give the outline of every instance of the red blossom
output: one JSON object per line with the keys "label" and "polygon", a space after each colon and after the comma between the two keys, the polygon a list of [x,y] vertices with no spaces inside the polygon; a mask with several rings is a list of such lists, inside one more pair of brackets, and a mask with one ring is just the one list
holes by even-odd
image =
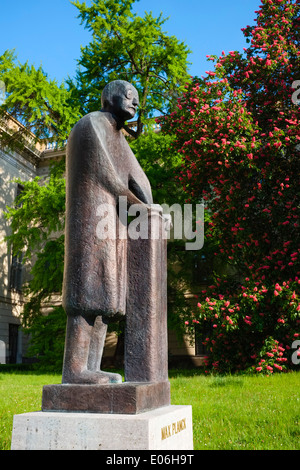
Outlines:
{"label": "red blossom", "polygon": [[[300,281],[299,249],[299,169],[300,107],[292,103],[292,82],[300,79],[300,3],[296,0],[263,0],[257,13],[256,24],[242,29],[249,43],[242,53],[231,51],[226,55],[223,50],[220,57],[209,56],[209,60],[215,63],[215,68],[202,79],[194,78],[179,101],[177,110],[165,121],[164,130],[175,135],[174,148],[182,157],[182,165],[178,180],[190,201],[198,202],[204,199],[209,220],[205,225],[206,243],[215,242],[213,249],[217,265],[225,266],[230,264],[239,279],[245,279],[239,287],[236,280],[229,286],[221,279],[200,296],[201,306],[198,310],[200,325],[213,327],[214,339],[210,353],[215,359],[210,360],[224,369],[234,362],[229,353],[233,341],[228,335],[234,332],[240,363],[234,365],[240,368],[255,356],[268,336],[277,337],[284,346],[283,335],[289,331],[292,338],[297,333],[300,305],[297,301]],[[238,338],[237,331],[260,338],[260,346],[255,342],[257,350],[244,352],[245,345]],[[278,345],[268,350],[275,357],[264,355],[269,360],[286,363],[288,359],[278,355],[283,353]],[[255,369],[264,372],[282,369],[273,362],[268,370],[263,362]],[[226,361],[216,355],[228,350]],[[218,302],[212,307],[215,298]]]}

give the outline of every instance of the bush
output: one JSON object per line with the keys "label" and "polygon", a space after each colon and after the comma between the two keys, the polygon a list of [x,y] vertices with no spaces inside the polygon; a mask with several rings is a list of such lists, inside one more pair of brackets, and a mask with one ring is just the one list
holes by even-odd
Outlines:
{"label": "bush", "polygon": [[236,294],[230,295],[231,290],[227,285],[226,281],[222,283],[224,294],[217,294],[221,289],[221,283],[201,293],[207,295],[203,303],[198,302],[198,308],[192,320],[186,320],[187,327],[192,328],[196,327],[201,331],[209,331],[203,342],[209,353],[205,361],[207,368],[220,372],[229,372],[239,370],[245,370],[256,373],[270,373],[286,370],[295,366],[293,343],[299,336],[299,316],[300,306],[295,291],[299,284],[300,280],[296,279],[295,282],[276,284],[275,290],[248,279],[245,284],[236,288]]}
{"label": "bush", "polygon": [[[196,326],[200,331],[210,331],[205,342],[209,353],[206,366],[220,371],[233,370],[250,370],[258,373],[279,371],[292,366],[291,351],[293,340],[298,337],[300,316],[299,297],[300,252],[299,243],[299,182],[295,175],[299,174],[300,128],[300,109],[295,90],[299,78],[300,54],[300,5],[298,0],[262,0],[254,26],[248,26],[242,30],[249,45],[242,53],[234,51],[218,56],[207,56],[214,64],[214,71],[208,71],[204,79],[195,77],[191,84],[187,84],[185,94],[179,99],[177,109],[162,122],[164,131],[175,135],[173,146],[183,158],[178,181],[185,191],[188,202],[204,202],[211,219],[205,226],[206,241],[216,240],[214,286],[199,295],[199,310],[185,320],[187,327]],[[220,265],[227,271],[227,278],[217,270]]]}

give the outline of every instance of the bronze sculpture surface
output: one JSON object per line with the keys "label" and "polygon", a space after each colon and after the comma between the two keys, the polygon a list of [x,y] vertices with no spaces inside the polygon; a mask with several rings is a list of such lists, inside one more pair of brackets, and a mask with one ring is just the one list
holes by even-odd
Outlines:
{"label": "bronze sculpture surface", "polygon": [[[117,374],[101,371],[100,367],[108,323],[126,316],[125,355],[125,382],[154,382],[159,383],[167,381],[166,280],[166,240],[161,237],[164,221],[160,208],[154,205],[149,181],[132,152],[122,131],[125,121],[135,116],[139,100],[137,90],[127,82],[118,80],[108,84],[102,92],[102,110],[85,115],[74,127],[69,137],[67,149],[67,200],[65,266],[63,296],[63,305],[68,317],[62,384],[119,384],[122,378]],[[131,240],[128,236],[126,213],[120,214],[118,203],[119,198],[126,198],[128,207],[135,203],[144,209],[149,229],[158,232],[159,236]],[[107,213],[106,208],[110,214],[112,223],[107,236],[98,236],[97,227]]]}

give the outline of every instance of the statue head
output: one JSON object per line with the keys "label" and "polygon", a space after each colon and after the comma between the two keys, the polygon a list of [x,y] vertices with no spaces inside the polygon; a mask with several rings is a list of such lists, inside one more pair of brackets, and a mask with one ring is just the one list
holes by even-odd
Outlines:
{"label": "statue head", "polygon": [[129,119],[131,119],[135,116],[139,102],[138,92],[133,85],[126,81],[120,80],[116,80],[107,84],[103,90],[101,98],[102,106],[102,110],[110,112],[116,116],[119,121],[124,122]]}

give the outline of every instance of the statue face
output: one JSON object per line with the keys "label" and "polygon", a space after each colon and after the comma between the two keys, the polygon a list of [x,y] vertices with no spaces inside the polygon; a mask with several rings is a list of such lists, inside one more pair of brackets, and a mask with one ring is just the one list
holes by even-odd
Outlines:
{"label": "statue face", "polygon": [[129,85],[128,86],[120,88],[120,92],[113,97],[113,108],[114,114],[120,118],[125,121],[134,117],[136,113],[139,103],[139,99],[137,91],[133,86]]}
{"label": "statue face", "polygon": [[102,105],[104,110],[110,112],[116,116],[121,122],[125,122],[126,120],[131,119],[135,116],[139,102],[138,92],[133,85],[128,82],[120,80],[116,80],[108,84],[103,91],[102,96]]}

